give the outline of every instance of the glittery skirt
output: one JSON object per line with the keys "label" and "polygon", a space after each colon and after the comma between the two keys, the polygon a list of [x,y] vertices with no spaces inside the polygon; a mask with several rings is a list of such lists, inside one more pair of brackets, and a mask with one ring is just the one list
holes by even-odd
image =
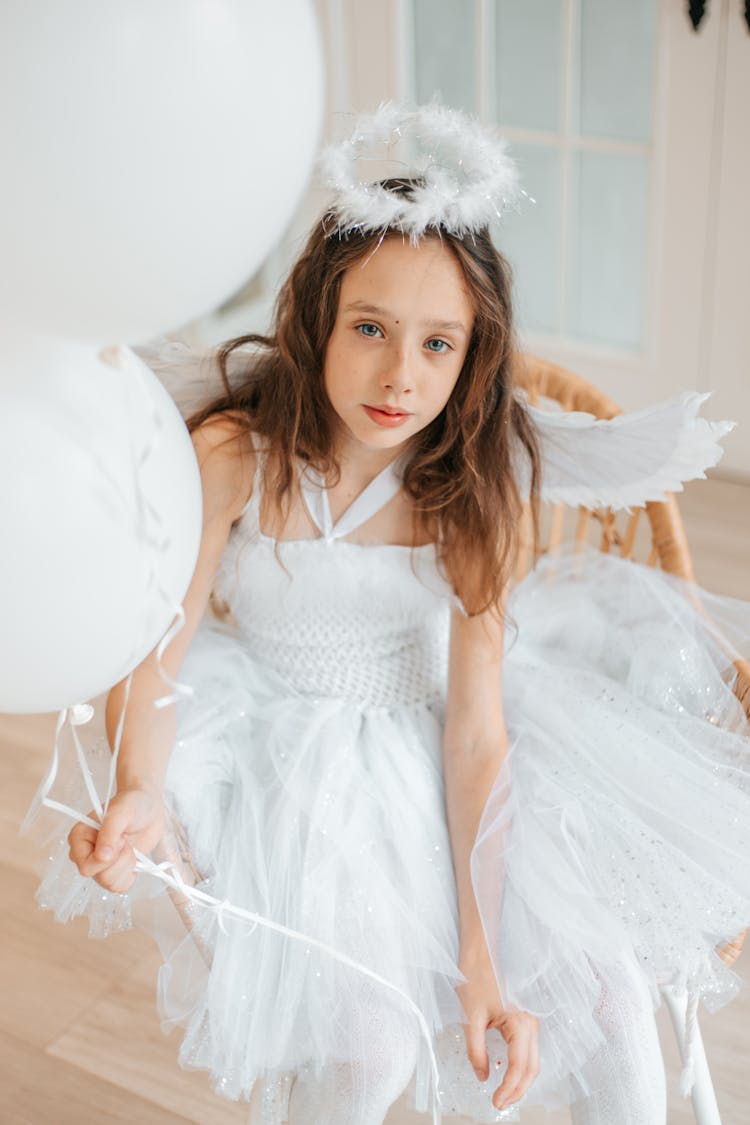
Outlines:
{"label": "glittery skirt", "polygon": [[[408,1079],[412,1105],[427,1113],[433,1088],[430,1066],[408,997],[423,1015],[439,1062],[443,1109],[482,1122],[516,1119],[489,1104],[497,1073],[480,1084],[466,1059],[455,985],[459,982],[457,912],[441,767],[442,699],[388,708],[294,693],[229,632],[206,626],[197,635],[180,676],[198,688],[193,702],[183,706],[168,778],[168,796],[198,888],[310,936],[310,944],[218,912],[176,902],[144,875],[130,896],[109,896],[73,872],[61,846],[40,890],[40,901],[62,920],[86,912],[95,934],[126,926],[136,906],[163,949],[159,1002],[164,1023],[183,1025],[182,1064],[210,1069],[218,1092],[248,1099],[259,1082],[265,1092],[258,1120],[275,1125],[288,1120],[290,1088],[324,1089],[333,1111],[321,1121],[375,1121],[372,1098],[396,1097]],[[591,1063],[606,1045],[596,1013],[604,980],[621,978],[623,965],[642,974],[656,1004],[660,983],[681,980],[715,1010],[742,985],[714,950],[750,922],[750,728],[733,690],[736,656],[750,653],[750,604],[712,596],[647,568],[596,553],[545,560],[510,597],[503,690],[510,750],[486,804],[472,857],[474,886],[502,997],[540,1018],[541,1073],[523,1101],[555,1107],[586,1095],[596,1080]],[[504,1057],[496,1032],[491,1059]],[[333,947],[356,965],[331,957]]]}
{"label": "glittery skirt", "polygon": [[[438,1085],[444,1112],[461,1112],[477,1122],[518,1121],[517,1109],[499,1112],[490,1104],[499,1071],[482,1084],[468,1061],[456,984],[464,979],[458,967],[457,903],[445,809],[441,756],[442,699],[433,697],[405,708],[301,694],[258,661],[232,629],[206,622],[197,634],[179,676],[196,691],[192,701],[178,704],[178,737],[170,759],[166,788],[173,828],[154,858],[179,856],[185,880],[216,901],[241,907],[294,931],[294,937],[170,895],[153,877],[141,873],[129,895],[114,895],[76,873],[60,838],[37,898],[61,920],[87,915],[92,936],[101,937],[136,924],[153,934],[165,959],[159,975],[158,1002],[164,1030],[182,1026],[181,1066],[209,1070],[216,1093],[250,1103],[248,1121],[264,1125],[379,1122],[407,1085],[412,1106],[431,1117]],[[82,810],[89,805],[82,785],[63,767],[55,796]],[[108,751],[100,741],[87,751],[99,791],[105,786]],[[507,1050],[497,1030],[488,1038],[494,1059],[507,1060]],[[440,1065],[437,1084],[432,1059]]]}
{"label": "glittery skirt", "polygon": [[593,1016],[609,966],[630,965],[643,974],[657,1006],[660,983],[676,983],[697,994],[712,1012],[732,998],[745,982],[720,959],[714,947],[736,937],[750,921],[750,724],[735,693],[737,659],[750,655],[750,602],[716,596],[662,572],[592,550],[581,554],[569,549],[542,561],[512,596],[504,673],[505,714],[513,745],[485,807],[472,858],[472,876],[504,1000],[541,1017],[542,1070],[535,1095],[545,1101],[547,1084],[564,1075],[568,1102],[589,1091],[597,1080],[586,1063],[602,1046],[602,1033]]}

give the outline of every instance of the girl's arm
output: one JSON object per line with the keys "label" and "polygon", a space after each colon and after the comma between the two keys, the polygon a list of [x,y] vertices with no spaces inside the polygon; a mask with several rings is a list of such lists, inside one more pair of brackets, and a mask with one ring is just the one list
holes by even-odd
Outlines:
{"label": "girl's arm", "polygon": [[469,954],[484,948],[484,938],[471,882],[469,863],[482,811],[507,752],[507,742],[502,703],[502,662],[503,626],[499,612],[491,611],[470,618],[455,609],[452,614],[447,707],[443,746],[447,810],[458,896],[461,952]]}
{"label": "girl's arm", "polygon": [[506,755],[508,744],[502,705],[502,669],[503,625],[500,611],[493,610],[469,618],[455,609],[452,615],[448,694],[443,749],[447,815],[456,881],[459,916],[459,966],[469,982],[457,988],[467,1020],[465,1027],[468,1056],[479,1078],[485,1081],[490,1073],[485,1034],[489,1026],[498,1028],[508,1044],[508,1069],[492,1100],[500,1109],[521,1097],[538,1073],[538,1021],[527,1013],[504,1011],[473,891],[470,870],[470,859],[484,806]]}
{"label": "girl's arm", "polygon": [[[78,823],[70,833],[70,855],[82,874],[95,877],[106,889],[121,892],[133,883],[133,846],[147,853],[156,845],[163,831],[163,783],[176,732],[175,707],[155,708],[152,704],[169,689],[159,672],[154,649],[133,672],[117,767],[117,791],[99,831]],[[186,623],[163,652],[162,665],[169,676],[176,679],[188,649],[207,606],[216,573],[232,527],[249,495],[255,462],[254,452],[247,450],[235,421],[223,414],[207,421],[191,435],[201,471],[203,502],[203,528],[197,563],[183,603]],[[125,680],[109,691],[106,707],[106,725],[110,746],[113,742],[123,703]]]}

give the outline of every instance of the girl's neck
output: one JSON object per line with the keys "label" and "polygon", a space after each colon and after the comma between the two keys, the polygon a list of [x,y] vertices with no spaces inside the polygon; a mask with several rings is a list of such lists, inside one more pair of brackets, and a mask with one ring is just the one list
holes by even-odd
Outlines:
{"label": "girl's neck", "polygon": [[336,443],[335,454],[341,473],[340,480],[348,488],[364,487],[380,473],[385,467],[394,462],[405,453],[407,442],[393,447],[379,449],[366,447],[342,434]]}

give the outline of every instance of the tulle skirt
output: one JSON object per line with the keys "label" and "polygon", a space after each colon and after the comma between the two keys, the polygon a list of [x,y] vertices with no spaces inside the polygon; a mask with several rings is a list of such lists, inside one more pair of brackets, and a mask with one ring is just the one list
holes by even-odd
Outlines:
{"label": "tulle skirt", "polygon": [[[179,705],[179,736],[168,768],[168,799],[183,840],[182,863],[201,890],[294,931],[287,933],[171,897],[156,880],[143,874],[130,896],[109,895],[74,871],[61,838],[38,899],[62,920],[86,912],[95,935],[127,926],[135,909],[163,947],[158,1003],[166,1025],[183,1025],[181,1063],[210,1070],[218,1092],[247,1099],[258,1081],[264,1089],[262,1121],[284,1123],[296,1081],[327,1090],[331,1122],[374,1122],[407,1083],[416,1109],[428,1112],[434,1087],[430,1047],[437,1057],[442,1108],[484,1122],[515,1119],[516,1110],[498,1114],[489,1101],[500,1071],[479,1083],[466,1057],[458,997],[458,920],[441,762],[442,701],[388,708],[358,706],[357,701],[300,695],[250,655],[240,636],[223,625],[204,623],[192,645],[180,677],[197,688],[193,701]],[[595,552],[545,559],[510,597],[503,693],[510,749],[486,803],[472,857],[472,878],[503,1000],[539,1017],[541,1072],[523,1103],[567,1104],[591,1090],[593,1061],[607,1045],[596,1013],[603,983],[628,968],[658,1001],[660,983],[677,982],[698,993],[712,1011],[730,999],[743,983],[714,950],[750,923],[750,727],[734,691],[737,655],[750,653],[750,604],[713,596],[659,572]],[[94,746],[90,755],[94,770],[106,771],[107,750]],[[505,1058],[500,1037],[491,1032],[491,1059]]]}

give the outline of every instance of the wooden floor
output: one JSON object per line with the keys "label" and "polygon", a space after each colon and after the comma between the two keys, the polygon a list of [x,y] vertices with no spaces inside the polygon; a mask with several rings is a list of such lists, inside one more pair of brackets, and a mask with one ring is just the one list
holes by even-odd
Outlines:
{"label": "wooden floor", "polygon": [[[101,941],[88,941],[84,923],[61,927],[34,906],[36,856],[16,830],[49,758],[55,716],[38,716],[0,716],[0,854],[2,861],[3,923],[0,932],[0,1125],[99,1125],[105,1123],[148,1125],[220,1125],[244,1122],[247,1110],[213,1096],[203,1074],[182,1072],[176,1065],[177,1036],[163,1036],[154,1013],[153,990],[158,959],[149,941],[135,932]],[[682,504],[700,583],[715,591],[750,598],[750,487],[714,480],[689,486]],[[750,988],[714,1018],[702,1013],[701,1020],[725,1125],[740,1125],[750,1120]],[[676,1094],[677,1053],[663,1007],[658,1016],[670,1082],[669,1125],[682,1125],[693,1120],[689,1106]],[[569,1115],[525,1111],[523,1125],[560,1125]],[[397,1105],[388,1117],[389,1125],[424,1125],[425,1120]],[[746,977],[748,952],[738,966]]]}

